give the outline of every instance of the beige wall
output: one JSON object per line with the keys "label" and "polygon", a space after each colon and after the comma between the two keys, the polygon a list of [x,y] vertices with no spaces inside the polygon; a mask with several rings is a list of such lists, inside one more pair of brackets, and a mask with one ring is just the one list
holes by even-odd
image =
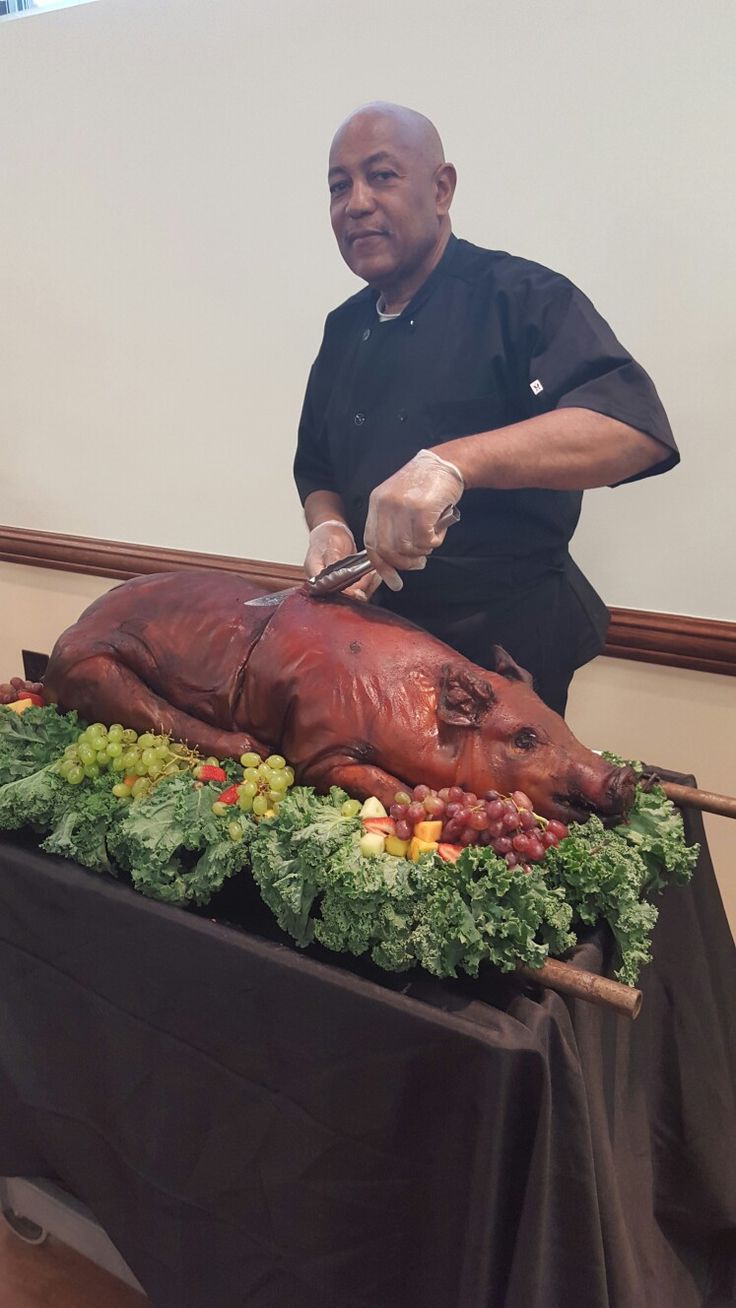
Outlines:
{"label": "beige wall", "polygon": [[[736,679],[627,661],[601,658],[579,672],[573,685],[568,719],[575,733],[593,748],[605,748],[660,766],[695,774],[701,787],[733,795],[736,791]],[[85,607],[115,583],[108,580],[0,563],[0,680],[22,673],[20,649],[49,652],[57,635],[74,620]],[[731,923],[736,935],[736,821],[714,816],[706,819],[708,839]]]}
{"label": "beige wall", "polygon": [[327,216],[326,158],[330,137],[341,118],[359,103],[380,97],[414,105],[435,119],[460,177],[453,213],[460,236],[557,267],[581,286],[656,380],[683,452],[682,468],[649,482],[588,495],[574,551],[608,604],[735,620],[733,592],[712,560],[733,556],[732,492],[736,471],[731,374],[736,271],[732,235],[736,185],[728,107],[733,101],[734,1],[551,0],[528,3],[427,0],[369,0],[356,7],[324,0],[247,3],[242,0],[108,0],[0,25],[0,287],[0,441],[27,457],[5,459],[0,480],[0,524],[300,563],[306,541],[290,473],[295,433],[308,368],[317,350],[325,314],[360,285],[338,257]]}

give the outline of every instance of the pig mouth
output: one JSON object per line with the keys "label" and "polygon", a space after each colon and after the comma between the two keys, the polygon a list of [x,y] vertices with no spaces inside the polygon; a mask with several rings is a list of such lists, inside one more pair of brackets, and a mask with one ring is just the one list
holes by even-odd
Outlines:
{"label": "pig mouth", "polygon": [[567,822],[583,823],[593,814],[597,814],[602,817],[598,807],[579,794],[553,794],[552,799],[556,809],[555,816]]}

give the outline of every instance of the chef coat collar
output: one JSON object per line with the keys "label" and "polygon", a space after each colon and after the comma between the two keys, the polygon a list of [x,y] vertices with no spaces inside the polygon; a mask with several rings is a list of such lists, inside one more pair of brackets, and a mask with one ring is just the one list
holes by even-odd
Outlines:
{"label": "chef coat collar", "polygon": [[[419,288],[412,299],[397,317],[396,321],[406,318],[411,318],[426,301],[439,281],[449,270],[454,259],[455,252],[459,244],[458,239],[451,233],[441,259]],[[372,289],[370,293],[374,306],[376,306],[380,297],[380,292]]]}

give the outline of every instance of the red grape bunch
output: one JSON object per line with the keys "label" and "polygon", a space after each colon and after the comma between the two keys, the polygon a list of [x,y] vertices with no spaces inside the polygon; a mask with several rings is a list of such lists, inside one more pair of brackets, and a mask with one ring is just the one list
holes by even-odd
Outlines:
{"label": "red grape bunch", "polygon": [[43,683],[27,681],[19,677],[14,677],[7,683],[0,684],[0,705],[10,704],[32,695],[38,697],[43,698]]}
{"label": "red grape bunch", "polygon": [[473,845],[488,846],[512,868],[517,867],[530,871],[531,864],[541,861],[549,848],[557,844],[569,834],[567,826],[556,820],[548,820],[535,814],[531,800],[521,790],[505,796],[494,790],[489,790],[481,797],[455,786],[434,791],[424,785],[418,785],[409,793],[402,791],[396,793],[389,813],[396,823],[396,836],[400,839],[410,839],[417,823],[432,820],[442,820],[441,842],[464,846]]}

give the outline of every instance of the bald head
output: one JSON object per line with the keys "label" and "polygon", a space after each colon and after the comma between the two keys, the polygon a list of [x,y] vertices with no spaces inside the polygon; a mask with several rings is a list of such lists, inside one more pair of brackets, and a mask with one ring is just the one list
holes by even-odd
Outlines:
{"label": "bald head", "polygon": [[388,102],[375,101],[355,109],[338,127],[332,142],[331,156],[342,135],[355,129],[385,128],[418,158],[433,170],[446,162],[442,142],[435,125],[424,115],[412,109]]}
{"label": "bald head", "polygon": [[415,110],[385,102],[374,102],[358,108],[340,124],[331,144],[328,176],[331,198],[331,220],[341,253],[353,271],[381,292],[386,309],[403,308],[441,257],[450,235],[449,209],[457,177],[453,165],[446,162],[439,134],[429,119]]}

